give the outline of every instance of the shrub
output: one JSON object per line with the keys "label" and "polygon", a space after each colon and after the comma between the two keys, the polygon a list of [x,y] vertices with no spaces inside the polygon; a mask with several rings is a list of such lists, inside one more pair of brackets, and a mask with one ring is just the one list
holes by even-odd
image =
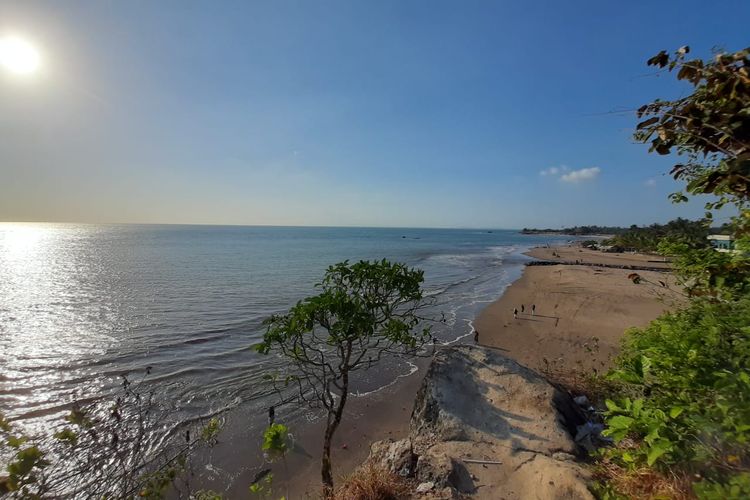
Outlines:
{"label": "shrub", "polygon": [[[654,466],[662,470],[672,469],[681,470],[718,483],[729,481],[736,473],[750,470],[750,376],[747,372],[750,361],[750,299],[745,298],[729,303],[694,302],[685,310],[662,316],[643,329],[632,329],[627,334],[622,352],[608,378],[620,384],[617,396],[607,401],[607,434],[621,444],[627,438],[631,446],[621,446],[606,451],[607,457],[626,467]],[[710,491],[710,485],[699,491]]]}

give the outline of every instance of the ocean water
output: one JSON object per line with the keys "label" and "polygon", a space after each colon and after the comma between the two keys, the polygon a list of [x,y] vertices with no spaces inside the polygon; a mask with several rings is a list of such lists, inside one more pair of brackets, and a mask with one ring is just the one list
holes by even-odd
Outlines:
{"label": "ocean water", "polygon": [[[282,362],[279,358],[259,356],[248,348],[262,336],[262,321],[271,314],[283,311],[312,292],[328,265],[344,260],[387,258],[424,269],[427,293],[435,299],[434,314],[444,314],[446,320],[434,329],[440,343],[460,342],[472,333],[471,319],[519,275],[525,258],[519,254],[534,244],[556,242],[563,238],[518,235],[516,231],[412,229],[39,224],[0,224],[0,411],[32,432],[48,429],[66,413],[73,402],[89,402],[108,395],[117,386],[121,375],[140,376],[148,366],[152,370],[146,382],[158,392],[158,401],[168,410],[172,420],[157,431],[167,434],[183,422],[242,407],[264,411],[273,395],[261,376]],[[412,373],[416,365],[394,359],[387,365],[358,379],[353,392],[363,396]]]}

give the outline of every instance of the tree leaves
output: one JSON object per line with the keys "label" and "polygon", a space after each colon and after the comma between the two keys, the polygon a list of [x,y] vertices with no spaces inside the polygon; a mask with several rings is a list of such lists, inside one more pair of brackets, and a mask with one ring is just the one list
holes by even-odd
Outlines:
{"label": "tree leaves", "polygon": [[658,122],[660,118],[656,117],[653,117],[639,123],[638,124],[636,128],[639,129],[652,125]]}
{"label": "tree leaves", "polygon": [[750,63],[747,49],[732,53],[720,53],[711,61],[684,59],[691,50],[686,46],[677,50],[671,58],[665,50],[646,61],[648,65],[677,71],[677,79],[690,82],[694,88],[692,94],[674,101],[656,100],[639,108],[637,112],[638,118],[648,117],[637,124],[634,136],[637,141],[650,144],[650,150],[660,155],[667,155],[674,152],[688,157],[689,161],[675,165],[671,173],[676,179],[688,182],[688,191],[693,194],[710,194],[727,197],[741,206],[750,201],[750,169],[745,164],[745,155],[750,154]]}
{"label": "tree leaves", "polygon": [[658,66],[661,68],[665,67],[669,62],[669,58],[668,54],[664,49],[656,55],[647,60],[647,64],[650,66]]}

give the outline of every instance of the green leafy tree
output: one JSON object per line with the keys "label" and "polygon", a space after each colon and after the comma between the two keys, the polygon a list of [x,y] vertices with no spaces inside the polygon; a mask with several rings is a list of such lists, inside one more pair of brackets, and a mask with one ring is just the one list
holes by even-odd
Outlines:
{"label": "green leafy tree", "polygon": [[[688,59],[689,49],[686,45],[671,56],[664,50],[648,61],[649,65],[676,72],[677,79],[693,85],[693,93],[675,100],[656,100],[638,109],[638,118],[647,118],[637,124],[636,141],[652,144],[649,149],[663,155],[675,152],[686,160],[675,165],[671,172],[675,179],[685,181],[687,191],[692,194],[712,194],[718,196],[718,200],[707,203],[707,209],[718,208],[729,202],[745,209],[750,198],[750,58],[750,48],[732,53],[718,53],[713,60]],[[680,202],[686,199],[682,193],[674,193],[673,199]]]}
{"label": "green leafy tree", "polygon": [[[712,217],[712,210],[731,203],[738,211],[731,224],[724,224],[722,232],[735,236],[735,254],[722,255],[673,239],[660,242],[660,251],[674,258],[674,268],[686,284],[690,295],[725,300],[744,295],[750,290],[750,212],[748,205],[750,196],[750,48],[731,53],[718,53],[712,60],[688,59],[689,47],[683,47],[670,56],[665,50],[648,60],[648,64],[675,73],[677,78],[693,85],[693,93],[675,100],[657,100],[638,109],[638,118],[648,118],[637,124],[636,140],[651,144],[650,150],[662,155],[674,152],[686,160],[674,165],[672,172],[674,179],[686,182],[686,192],[694,195],[709,194],[716,197],[706,204],[708,218]],[[682,192],[671,195],[674,201],[683,201],[687,199]]]}
{"label": "green leafy tree", "polygon": [[287,313],[270,317],[266,322],[267,329],[262,342],[255,348],[261,353],[279,352],[292,362],[293,372],[290,379],[296,383],[303,401],[326,410],[326,418],[321,471],[323,485],[328,495],[334,490],[331,462],[331,441],[341,421],[348,396],[352,373],[375,366],[387,353],[402,355],[415,355],[430,338],[430,327],[424,327],[421,312],[427,305],[422,291],[423,271],[383,260],[379,261],[342,262],[328,268],[322,281],[318,286],[320,293],[299,302]]}
{"label": "green leafy tree", "polygon": [[661,241],[668,240],[684,244],[691,248],[709,248],[707,237],[709,233],[707,221],[702,220],[692,221],[682,218],[677,218],[665,224],[656,223],[645,227],[632,226],[627,230],[611,238],[607,243],[611,245],[643,252],[656,252]]}

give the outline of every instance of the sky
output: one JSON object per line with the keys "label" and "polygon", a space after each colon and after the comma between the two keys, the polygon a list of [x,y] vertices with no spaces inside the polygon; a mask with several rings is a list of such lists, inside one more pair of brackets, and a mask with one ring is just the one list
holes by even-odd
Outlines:
{"label": "sky", "polygon": [[676,158],[655,156],[631,139],[637,119],[632,110],[653,99],[683,96],[689,89],[668,74],[657,75],[644,62],[655,53],[689,44],[694,56],[709,57],[714,46],[734,51],[748,46],[749,1],[732,1],[436,1],[386,0],[298,1],[19,1],[0,1],[0,35],[16,34],[36,45],[41,57],[39,72],[23,77],[0,71],[0,221],[31,221],[504,228],[642,224],[703,215],[703,200],[675,206],[666,197],[681,186],[667,175]]}

